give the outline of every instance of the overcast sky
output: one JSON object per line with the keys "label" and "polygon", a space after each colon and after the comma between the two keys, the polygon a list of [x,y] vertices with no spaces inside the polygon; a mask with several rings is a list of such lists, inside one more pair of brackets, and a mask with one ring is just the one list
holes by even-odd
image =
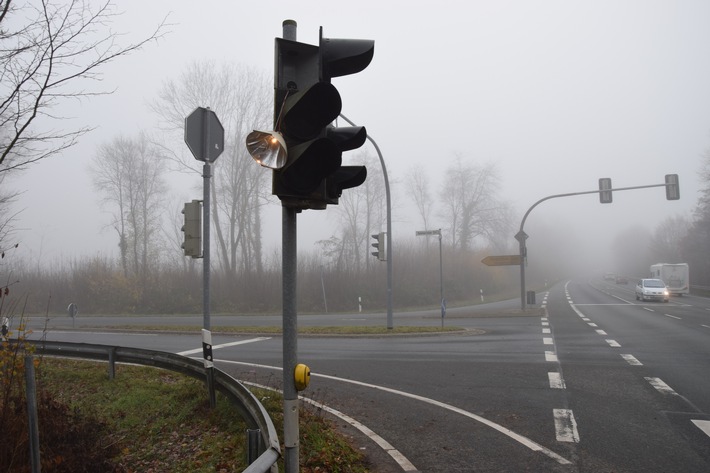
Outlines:
{"label": "overcast sky", "polygon": [[[104,86],[117,89],[113,95],[90,100],[72,112],[78,122],[99,127],[72,150],[36,165],[12,182],[23,193],[19,239],[30,254],[50,259],[116,253],[116,236],[104,229],[109,217],[101,212],[87,169],[99,145],[121,134],[132,136],[154,126],[156,120],[146,106],[167,79],[177,77],[192,61],[204,59],[245,64],[272,74],[274,38],[282,35],[283,19],[297,20],[299,41],[317,44],[320,25],[326,37],[374,39],[374,60],[362,73],[333,80],[343,99],[343,114],[366,128],[383,152],[391,181],[402,181],[412,164],[423,164],[430,172],[433,194],[447,184],[441,180],[448,163],[457,155],[473,163],[496,162],[502,181],[502,198],[514,204],[518,226],[523,213],[540,198],[554,194],[595,190],[600,177],[610,177],[615,188],[663,183],[665,174],[676,173],[680,175],[681,201],[666,201],[663,188],[615,193],[613,204],[600,205],[597,194],[545,202],[531,214],[526,225],[557,225],[572,238],[586,237],[579,247],[604,243],[604,239],[639,223],[652,230],[664,217],[677,214],[689,215],[697,201],[698,175],[702,155],[710,149],[710,4],[707,0],[481,1],[477,0],[424,2],[360,0],[356,2],[310,1],[120,0],[118,7],[125,12],[112,27],[125,42],[141,40],[169,13],[170,34],[104,69]],[[314,240],[333,235],[327,211],[305,211],[299,218],[299,249],[311,249]],[[394,239],[412,238],[419,225],[401,185],[395,194]],[[276,247],[280,240],[280,208],[276,202],[267,214],[268,242]],[[176,204],[202,196],[174,180],[184,186],[175,193]],[[190,185],[202,185],[198,175]]]}

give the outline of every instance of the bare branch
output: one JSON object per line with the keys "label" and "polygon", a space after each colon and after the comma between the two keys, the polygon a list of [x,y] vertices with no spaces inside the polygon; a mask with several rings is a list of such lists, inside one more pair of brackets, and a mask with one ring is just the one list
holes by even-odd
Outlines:
{"label": "bare branch", "polygon": [[[16,170],[59,153],[75,145],[80,137],[92,129],[86,127],[70,131],[37,131],[36,120],[40,116],[56,122],[62,118],[52,114],[51,110],[67,99],[80,99],[113,93],[111,91],[88,89],[81,86],[84,81],[100,81],[102,66],[118,58],[139,50],[152,41],[156,41],[166,35],[167,17],[143,40],[121,47],[117,41],[119,35],[108,28],[112,19],[118,15],[111,0],[96,4],[74,0],[67,3],[50,0],[41,0],[40,7],[28,2],[18,6],[9,1],[4,3],[0,15],[0,131],[0,172]],[[26,18],[25,22],[14,29],[4,28],[10,18],[19,22]]]}

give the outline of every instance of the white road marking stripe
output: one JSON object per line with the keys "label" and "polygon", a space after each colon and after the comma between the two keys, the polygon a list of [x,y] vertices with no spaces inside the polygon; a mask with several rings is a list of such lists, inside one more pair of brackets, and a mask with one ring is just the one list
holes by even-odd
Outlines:
{"label": "white road marking stripe", "polygon": [[678,395],[673,389],[659,378],[655,377],[644,377],[655,389],[664,394]]}
{"label": "white road marking stripe", "polygon": [[543,337],[543,343],[546,345],[553,345],[553,338],[549,337]]}
{"label": "white road marking stripe", "polygon": [[548,372],[548,375],[550,388],[557,389],[567,389],[560,373],[556,372]]}
{"label": "white road marking stripe", "polygon": [[706,420],[691,420],[691,422],[697,426],[700,429],[707,435],[710,436],[710,421]]}
{"label": "white road marking stripe", "polygon": [[551,329],[549,328],[542,328],[542,333],[545,334],[549,334],[551,333]]}
{"label": "white road marking stripe", "polygon": [[674,319],[681,320],[681,317],[676,316],[668,314],[663,314],[666,316]]}
{"label": "white road marking stripe", "polygon": [[549,322],[542,322],[542,326],[549,326]]}
{"label": "white road marking stripe", "polygon": [[[394,394],[424,402],[459,414],[481,423],[507,436],[533,451],[539,452],[558,462],[559,464],[568,465],[572,464],[572,462],[528,438],[514,432],[494,422],[472,413],[448,404],[429,398],[385,387],[339,377],[315,373],[311,373],[311,377],[319,377],[336,381],[349,383]],[[219,362],[282,371],[281,367],[272,366],[226,360],[218,360]]]}
{"label": "white road marking stripe", "polygon": [[616,341],[611,339],[607,339],[606,341],[609,345],[611,347],[621,347],[621,345],[617,342]]}
{"label": "white road marking stripe", "polygon": [[[218,345],[213,345],[212,348],[214,350],[234,346],[262,341],[269,340],[271,337],[257,337],[257,338],[238,341],[226,343]],[[177,353],[179,355],[186,356],[198,353],[202,353],[203,349],[199,348],[197,349],[189,350]]]}
{"label": "white road marking stripe", "polygon": [[645,307],[642,308],[645,310],[651,312],[655,312],[655,310]]}
{"label": "white road marking stripe", "polygon": [[545,357],[546,361],[551,362],[557,362],[559,361],[557,355],[553,352],[549,351],[545,351]]}
{"label": "white road marking stripe", "polygon": [[541,321],[546,322],[548,321],[548,317],[541,317]]}
{"label": "white road marking stripe", "polygon": [[597,327],[599,326],[595,323],[589,322],[588,325],[592,327]]}
{"label": "white road marking stripe", "polygon": [[553,409],[554,420],[556,433],[556,440],[562,442],[571,442],[578,443],[580,439],[578,434],[576,421],[575,421],[572,410],[566,409]]}
{"label": "white road marking stripe", "polygon": [[596,333],[600,335],[609,335],[603,330],[600,329],[596,330]]}
{"label": "white road marking stripe", "polygon": [[638,366],[642,366],[642,363],[632,355],[630,354],[621,354],[620,356],[625,360],[631,365]]}
{"label": "white road marking stripe", "polygon": [[706,328],[710,328],[710,326],[702,324],[701,325],[701,326]]}

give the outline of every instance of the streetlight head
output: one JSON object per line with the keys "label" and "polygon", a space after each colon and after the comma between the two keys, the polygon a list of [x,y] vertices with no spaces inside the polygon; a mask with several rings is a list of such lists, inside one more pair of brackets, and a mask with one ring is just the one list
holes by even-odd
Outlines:
{"label": "streetlight head", "polygon": [[280,132],[272,131],[259,131],[255,130],[247,135],[246,142],[247,150],[254,160],[262,166],[273,169],[280,169],[286,164],[287,156],[287,148],[283,137]]}

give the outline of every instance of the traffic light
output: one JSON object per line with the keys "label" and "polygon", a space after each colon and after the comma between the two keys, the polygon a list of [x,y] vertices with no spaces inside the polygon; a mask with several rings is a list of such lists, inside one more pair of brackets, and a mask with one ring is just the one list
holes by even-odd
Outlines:
{"label": "traffic light", "polygon": [[386,253],[385,234],[384,232],[379,232],[381,233],[371,235],[376,241],[376,243],[372,243],[372,247],[374,247],[377,251],[372,252],[371,254],[376,257],[381,261],[387,261]]}
{"label": "traffic light", "polygon": [[611,191],[612,187],[611,178],[599,178],[599,191],[600,191],[599,195],[600,203],[604,204],[605,203],[612,203],[612,193]]}
{"label": "traffic light", "polygon": [[[341,112],[342,106],[340,94],[331,83],[332,78],[360,72],[368,66],[374,54],[374,40],[334,39],[324,38],[321,26],[318,46],[277,38],[275,50],[275,75],[274,132],[253,132],[247,138],[247,149],[260,164],[274,169],[272,193],[280,198],[282,205],[299,209],[325,209],[328,204],[337,204],[343,190],[361,185],[367,174],[364,166],[342,166],[342,153],[363,146],[367,136],[365,127],[335,127],[331,125]],[[279,162],[271,167],[267,161]]]}
{"label": "traffic light", "polygon": [[194,258],[198,258],[202,257],[202,214],[201,201],[197,200],[185,204],[182,212],[184,215],[184,224],[181,229],[184,233],[184,240],[182,246],[185,256],[190,256]]}
{"label": "traffic light", "polygon": [[666,191],[666,196],[667,200],[679,200],[680,197],[679,192],[679,183],[677,174],[671,174],[665,175]]}

